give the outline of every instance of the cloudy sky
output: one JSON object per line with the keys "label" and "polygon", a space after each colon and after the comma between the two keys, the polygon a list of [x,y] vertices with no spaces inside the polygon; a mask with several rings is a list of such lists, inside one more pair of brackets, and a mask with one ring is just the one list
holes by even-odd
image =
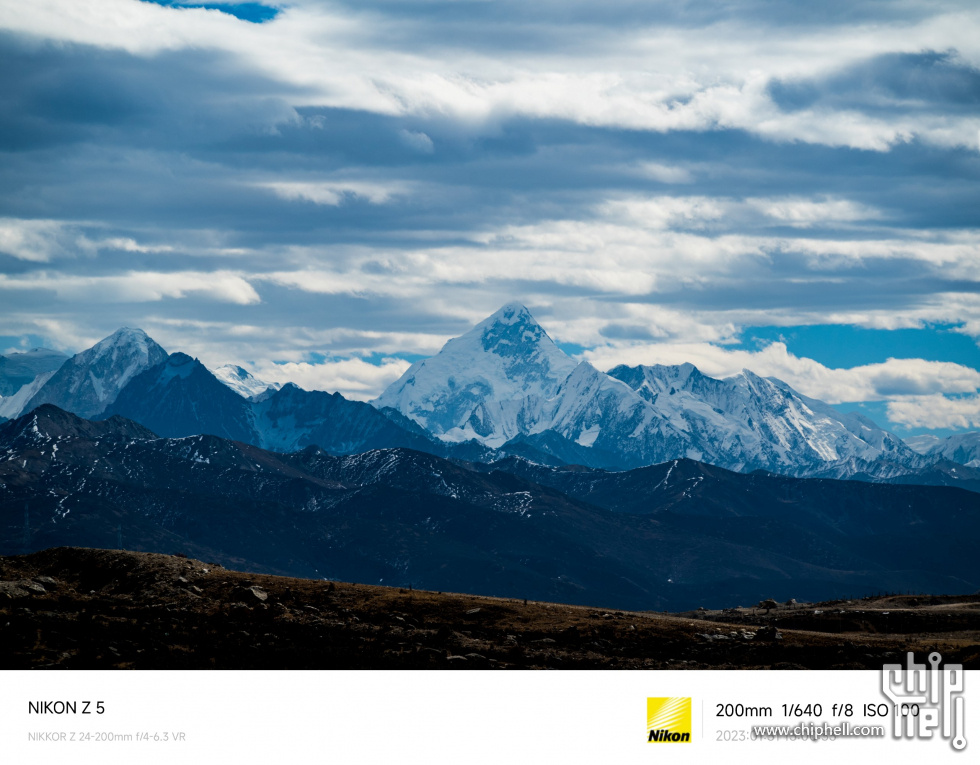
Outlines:
{"label": "cloudy sky", "polygon": [[77,352],[121,326],[141,326],[167,349],[191,352],[207,364],[241,363],[259,376],[371,399],[408,366],[512,299],[524,302],[562,348],[597,365],[691,362],[720,377],[746,368],[781,378],[808,395],[863,411],[900,434],[980,429],[980,9],[975,0],[828,0],[808,8],[775,0],[728,0],[709,4],[668,0],[312,0],[259,4],[141,2],[137,0],[0,0],[0,351],[39,345]]}

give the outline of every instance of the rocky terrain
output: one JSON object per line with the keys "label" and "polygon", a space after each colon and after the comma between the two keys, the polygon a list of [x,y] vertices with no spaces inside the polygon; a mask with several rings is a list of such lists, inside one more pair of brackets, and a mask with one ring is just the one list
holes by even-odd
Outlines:
{"label": "rocky terrain", "polygon": [[519,668],[666,669],[866,669],[901,660],[906,652],[940,651],[945,661],[980,668],[980,596],[887,596],[823,603],[794,603],[675,614],[627,611],[242,573],[183,556],[78,548],[55,548],[23,556],[0,558],[0,664],[3,668],[276,669],[515,669]]}

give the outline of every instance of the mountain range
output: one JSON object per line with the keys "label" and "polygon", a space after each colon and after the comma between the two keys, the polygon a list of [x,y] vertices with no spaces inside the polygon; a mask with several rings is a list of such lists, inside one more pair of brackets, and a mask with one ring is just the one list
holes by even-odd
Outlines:
{"label": "mountain range", "polygon": [[116,415],[92,422],[47,404],[0,426],[0,556],[62,545],[177,552],[242,570],[634,609],[678,609],[731,606],[768,597],[816,600],[881,591],[972,592],[980,585],[980,568],[970,547],[961,543],[980,534],[980,507],[976,495],[956,488],[890,485],[739,473],[685,459],[617,473],[579,467],[549,467],[512,457],[494,464],[462,462],[400,447],[336,456],[312,446],[285,455],[212,435],[162,439],[144,426]]}
{"label": "mountain range", "polygon": [[286,453],[312,444],[332,453],[355,453],[378,448],[404,447],[463,460],[489,462],[513,456],[552,466],[571,464],[623,471],[685,458],[745,473],[762,470],[781,475],[980,487],[980,433],[962,434],[928,443],[918,438],[914,448],[859,413],[842,413],[825,403],[805,396],[778,379],[761,377],[748,370],[727,379],[709,378],[692,365],[618,366],[605,373],[564,353],[522,304],[510,303],[460,337],[450,340],[437,355],[415,363],[371,403],[352,401],[340,395],[255,380],[244,368],[229,365],[213,371],[184,353],[169,354],[139,329],[121,329],[93,347],[66,360],[50,351],[10,355],[0,364],[1,416],[11,418],[47,402],[84,417],[125,416],[169,438],[207,433]]}
{"label": "mountain range", "polygon": [[562,352],[522,304],[508,304],[461,337],[450,340],[436,356],[415,363],[373,403],[399,411],[446,444],[479,443],[501,454],[516,454],[550,464],[576,464],[620,471],[684,457],[741,472],[761,470],[787,475],[950,485],[971,489],[980,488],[980,473],[973,464],[980,434],[965,434],[938,442],[924,455],[859,413],[842,413],[825,403],[800,394],[778,378],[763,378],[749,371],[721,380],[704,375],[693,364],[616,367],[606,374]]}

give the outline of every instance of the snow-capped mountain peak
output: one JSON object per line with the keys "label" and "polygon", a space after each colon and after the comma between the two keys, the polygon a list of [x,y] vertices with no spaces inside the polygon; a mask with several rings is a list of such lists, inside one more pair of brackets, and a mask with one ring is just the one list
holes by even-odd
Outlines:
{"label": "snow-capped mountain peak", "polygon": [[480,323],[469,332],[448,342],[437,357],[486,361],[492,356],[493,371],[484,363],[482,373],[503,372],[510,384],[528,393],[553,394],[561,382],[576,366],[576,362],[559,349],[541,326],[535,320],[526,307],[519,303],[509,303]]}
{"label": "snow-capped mountain peak", "polygon": [[476,326],[468,335],[480,335],[484,350],[505,356],[522,354],[529,348],[546,339],[550,342],[550,337],[534,319],[526,307],[518,303],[509,303]]}
{"label": "snow-capped mountain peak", "polygon": [[98,356],[119,348],[135,347],[147,353],[149,344],[154,342],[142,329],[123,327],[114,332],[83,353]]}
{"label": "snow-capped mountain peak", "polygon": [[465,334],[447,342],[437,355],[414,364],[373,403],[379,408],[392,407],[442,439],[449,441],[478,440],[490,446],[498,446],[527,431],[529,424],[539,422],[542,404],[555,396],[562,383],[577,365],[576,361],[561,351],[524,306],[518,303],[509,303]]}
{"label": "snow-capped mountain peak", "polygon": [[212,370],[212,374],[225,385],[243,397],[248,398],[265,393],[270,389],[278,390],[282,387],[280,383],[276,382],[271,383],[263,381],[255,377],[241,366],[231,364],[227,364]]}
{"label": "snow-capped mountain peak", "polygon": [[899,439],[859,414],[843,414],[825,403],[802,395],[780,380],[762,377],[747,369],[729,378],[715,379],[703,374],[689,363],[676,366],[617,367],[608,373],[630,385],[679,431],[690,445],[689,454],[699,453],[698,459],[738,470],[758,468],[800,474],[822,463],[857,459],[866,461],[884,458],[912,465],[915,456]]}
{"label": "snow-capped mountain peak", "polygon": [[28,402],[23,411],[28,411],[44,403],[49,403],[87,418],[100,414],[114,401],[120,390],[138,374],[166,359],[168,354],[141,329],[121,328],[88,349],[77,354],[63,364]]}

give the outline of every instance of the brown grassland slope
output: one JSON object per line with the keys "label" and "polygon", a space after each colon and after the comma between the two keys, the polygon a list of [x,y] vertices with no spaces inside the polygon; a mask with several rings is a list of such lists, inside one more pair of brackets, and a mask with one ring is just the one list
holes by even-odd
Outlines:
{"label": "brown grassland slope", "polygon": [[569,668],[596,669],[761,668],[788,669],[875,668],[904,659],[904,651],[939,651],[947,662],[980,667],[980,597],[895,596],[817,604],[783,604],[771,609],[743,608],[675,614],[635,612],[242,573],[181,556],[75,548],[59,548],[0,560],[0,664],[5,668],[175,668],[272,669],[397,668],[402,669]]}

